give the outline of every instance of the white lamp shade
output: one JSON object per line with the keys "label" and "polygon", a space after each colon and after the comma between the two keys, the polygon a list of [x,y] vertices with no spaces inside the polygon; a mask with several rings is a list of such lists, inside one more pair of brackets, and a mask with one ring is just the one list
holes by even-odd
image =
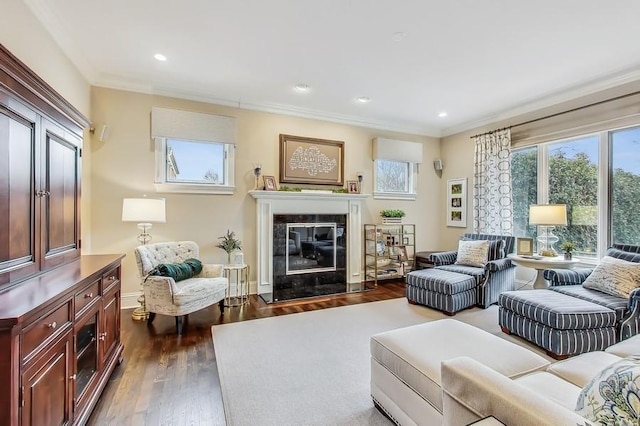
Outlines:
{"label": "white lamp shade", "polygon": [[567,213],[565,204],[548,204],[544,205],[530,205],[529,214],[529,224],[534,225],[550,226],[561,225],[567,225]]}
{"label": "white lamp shade", "polygon": [[131,222],[141,222],[150,223],[154,222],[161,223],[166,223],[165,199],[139,198],[123,198],[122,221]]}

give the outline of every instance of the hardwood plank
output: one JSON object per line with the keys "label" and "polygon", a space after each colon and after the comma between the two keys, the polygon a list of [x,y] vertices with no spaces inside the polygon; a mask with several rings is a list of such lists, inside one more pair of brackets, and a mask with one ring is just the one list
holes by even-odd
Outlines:
{"label": "hardwood plank", "polygon": [[189,315],[182,337],[176,334],[174,317],[158,315],[150,328],[144,321],[132,321],[131,316],[132,309],[122,311],[121,339],[124,345],[124,361],[114,372],[89,420],[88,425],[169,425],[224,425],[224,412],[219,379],[210,329],[212,325],[222,324],[377,301],[405,297],[405,284],[400,281],[389,281],[371,290],[364,292],[278,303],[269,305],[256,295],[251,295],[249,304],[242,307],[225,308],[225,313],[221,316],[217,304]]}

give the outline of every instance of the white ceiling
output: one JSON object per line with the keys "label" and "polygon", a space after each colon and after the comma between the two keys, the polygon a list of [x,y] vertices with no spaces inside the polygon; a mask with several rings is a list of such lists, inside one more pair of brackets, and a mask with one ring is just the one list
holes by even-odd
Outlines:
{"label": "white ceiling", "polygon": [[[640,78],[640,0],[483,0],[145,0],[24,0],[91,84],[353,124],[437,136],[447,135]],[[302,95],[293,88],[298,83],[307,83],[312,90]],[[169,59],[158,63],[152,56],[160,51]],[[354,99],[367,95],[372,101],[363,105]],[[406,33],[402,41],[393,40],[397,32]],[[437,116],[442,110],[449,114],[444,119]]]}

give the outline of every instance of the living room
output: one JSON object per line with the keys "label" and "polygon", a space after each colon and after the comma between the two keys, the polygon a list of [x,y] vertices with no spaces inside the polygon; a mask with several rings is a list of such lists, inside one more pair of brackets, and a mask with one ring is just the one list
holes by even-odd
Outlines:
{"label": "living room", "polygon": [[[278,177],[280,172],[279,136],[284,134],[344,142],[344,181],[356,181],[361,174],[360,193],[364,195],[376,192],[372,142],[376,138],[420,143],[422,151],[414,199],[386,199],[369,196],[362,200],[361,223],[379,223],[379,210],[397,208],[407,212],[403,222],[416,224],[416,248],[421,251],[454,250],[462,233],[474,231],[471,215],[464,227],[447,226],[447,181],[453,179],[466,179],[468,184],[467,214],[472,214],[472,190],[474,175],[474,145],[471,136],[512,126],[512,137],[521,141],[513,147],[522,148],[538,142],[532,138],[560,125],[566,129],[582,128],[592,118],[593,109],[579,110],[588,105],[610,107],[602,102],[636,93],[640,88],[640,73],[632,59],[638,52],[625,49],[625,55],[604,57],[598,61],[614,63],[623,57],[627,60],[609,68],[609,74],[577,79],[563,86],[550,80],[528,85],[528,98],[504,101],[505,109],[487,108],[486,113],[457,126],[443,125],[435,131],[410,124],[382,126],[379,122],[367,121],[365,111],[360,122],[348,120],[333,110],[315,118],[298,108],[290,114],[266,104],[260,107],[242,99],[226,99],[210,91],[188,90],[190,82],[180,81],[173,92],[146,81],[166,72],[167,64],[154,63],[150,74],[141,73],[126,83],[95,68],[98,64],[82,67],[77,62],[82,55],[70,58],[73,42],[67,45],[55,24],[60,18],[53,14],[49,20],[43,18],[52,6],[40,1],[10,0],[3,8],[0,30],[0,42],[90,120],[95,132],[85,129],[82,159],[81,237],[83,254],[122,253],[122,308],[127,310],[122,322],[126,322],[140,295],[140,281],[133,251],[138,242],[136,223],[122,221],[122,202],[124,198],[147,196],[164,198],[166,203],[166,223],[153,223],[152,242],[191,240],[199,243],[201,259],[209,263],[226,263],[227,254],[216,246],[219,237],[232,229],[241,241],[245,262],[251,266],[250,292],[253,296],[259,291],[256,273],[258,254],[256,200],[248,193],[256,188],[255,165],[260,163],[262,175]],[[152,107],[196,112],[235,118],[237,123],[237,148],[235,156],[235,189],[231,194],[220,195],[155,192],[156,159],[150,124]],[[600,11],[612,20],[635,14],[637,5],[627,3]],[[457,68],[459,79],[474,79],[472,63],[461,56],[460,61],[469,63]],[[474,96],[464,88],[447,87],[450,98],[456,100]],[[518,283],[525,284],[532,278],[531,271],[523,268],[518,271]],[[636,117],[626,112],[628,122],[612,125],[611,129],[640,124]],[[91,20],[80,14],[82,25],[90,39]],[[549,116],[544,126],[536,127],[536,123],[517,125]],[[137,333],[148,331],[141,323],[133,323]],[[606,241],[599,241],[594,247],[601,252],[606,248]],[[173,324],[168,321],[165,334],[173,336]],[[439,159],[443,170],[434,170],[433,163]],[[94,10],[91,19],[100,20],[99,10]],[[397,75],[394,85],[400,85],[402,77]],[[383,32],[390,38],[396,29]],[[292,87],[301,81],[285,82]],[[584,46],[583,54],[588,55],[589,47]],[[556,140],[573,136],[562,134]],[[488,104],[499,100],[489,99]]]}

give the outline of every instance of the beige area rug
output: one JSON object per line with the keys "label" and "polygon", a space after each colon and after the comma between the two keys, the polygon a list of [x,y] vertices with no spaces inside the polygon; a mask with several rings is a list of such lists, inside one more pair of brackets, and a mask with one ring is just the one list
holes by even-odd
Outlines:
{"label": "beige area rug", "polygon": [[[392,423],[376,410],[370,397],[369,342],[371,335],[393,329],[449,317],[426,307],[411,305],[403,298],[229,324],[213,326],[212,331],[227,426],[342,425],[391,425]],[[508,340],[533,348],[540,354],[544,352],[520,340],[502,333],[497,323],[497,305],[485,310],[477,308],[461,311],[453,318],[479,327]],[[432,342],[436,345],[446,342]]]}

